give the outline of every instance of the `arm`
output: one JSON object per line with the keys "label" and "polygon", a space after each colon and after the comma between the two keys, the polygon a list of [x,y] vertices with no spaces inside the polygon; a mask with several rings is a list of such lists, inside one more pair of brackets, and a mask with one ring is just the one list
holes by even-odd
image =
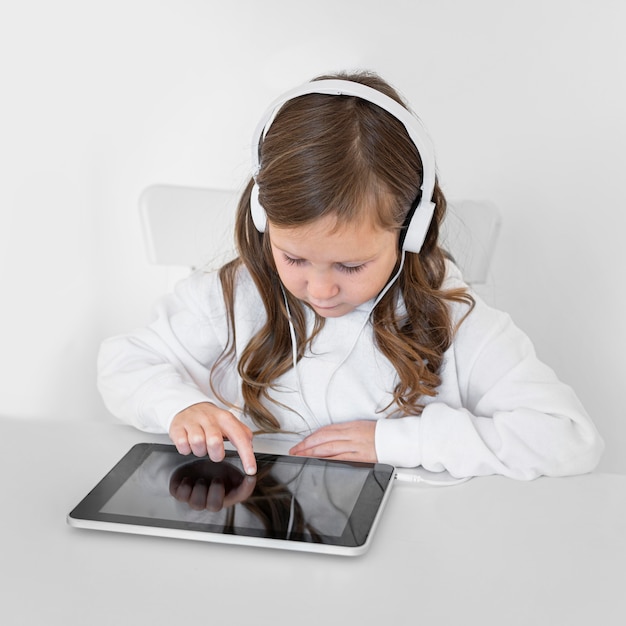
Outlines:
{"label": "arm", "polygon": [[108,409],[120,419],[148,432],[167,432],[174,415],[185,408],[199,402],[214,401],[208,385],[210,367],[222,350],[220,327],[216,328],[210,308],[204,309],[199,302],[202,293],[214,308],[221,297],[211,276],[194,276],[177,285],[175,293],[164,298],[155,307],[153,319],[148,327],[108,339],[102,343],[98,358],[98,387]]}
{"label": "arm", "polygon": [[[233,438],[233,443],[245,450],[247,465],[253,465],[252,450],[247,428],[229,412],[218,407],[209,384],[211,367],[224,348],[229,333],[219,278],[214,274],[198,273],[178,284],[175,293],[163,299],[156,308],[154,320],[148,327],[127,335],[114,337],[103,342],[98,359],[98,385],[106,405],[113,414],[141,429],[150,432],[169,432],[181,452],[187,454],[191,451],[205,454],[208,448],[218,458],[224,446],[218,434]],[[198,442],[199,432],[205,432],[205,444]]]}
{"label": "arm", "polygon": [[[442,396],[457,398],[446,403],[437,397],[427,404],[421,416],[379,421],[376,430],[376,448],[379,460],[406,467],[421,466],[432,471],[447,470],[455,476],[498,474],[520,479],[531,479],[541,475],[567,475],[589,472],[597,465],[603,449],[603,441],[571,388],[559,381],[551,369],[539,361],[528,337],[513,324],[508,315],[492,309],[478,299],[476,307],[460,327],[453,345],[446,355],[443,371]],[[446,393],[446,387],[455,387],[456,394]]]}

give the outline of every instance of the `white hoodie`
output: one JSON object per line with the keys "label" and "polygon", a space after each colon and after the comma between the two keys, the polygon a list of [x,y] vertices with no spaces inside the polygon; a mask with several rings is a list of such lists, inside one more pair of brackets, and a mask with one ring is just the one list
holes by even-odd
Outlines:
{"label": "white hoodie", "polygon": [[[491,308],[473,293],[477,304],[461,325],[444,357],[437,396],[424,399],[425,408],[420,416],[398,417],[392,408],[380,413],[390,403],[397,376],[389,361],[374,347],[372,326],[367,322],[372,303],[368,302],[346,316],[326,319],[324,328],[300,362],[277,381],[277,388],[271,395],[278,403],[268,405],[285,430],[297,433],[296,440],[325,424],[364,419],[377,420],[375,443],[378,460],[400,467],[423,467],[430,471],[448,471],[457,477],[500,474],[519,479],[585,473],[596,467],[603,449],[602,439],[571,388],[560,382],[552,370],[538,360],[531,342],[512,322],[508,315]],[[209,384],[210,369],[228,342],[228,322],[219,278],[216,272],[195,272],[157,305],[154,320],[147,328],[103,341],[99,357],[99,388],[111,413],[148,432],[167,432],[174,415],[195,403],[209,401],[228,409],[214,397]],[[235,299],[236,357],[266,319],[262,300],[246,269],[240,271]],[[238,407],[243,405],[236,365],[229,363],[218,378],[219,392]],[[465,287],[458,269],[450,263],[444,288]],[[450,304],[456,321],[468,311],[465,304]],[[236,410],[235,414],[254,430],[257,426]]]}

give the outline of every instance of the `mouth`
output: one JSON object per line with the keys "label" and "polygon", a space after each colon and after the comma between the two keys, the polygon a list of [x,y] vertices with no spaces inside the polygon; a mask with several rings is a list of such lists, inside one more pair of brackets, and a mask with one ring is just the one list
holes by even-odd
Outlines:
{"label": "mouth", "polygon": [[318,315],[325,318],[330,317],[336,317],[344,315],[348,311],[346,311],[341,303],[332,306],[326,305],[319,305],[309,302],[308,303]]}
{"label": "mouth", "polygon": [[310,306],[311,306],[317,310],[328,311],[335,309],[339,306],[338,304],[334,305],[321,305],[314,302],[309,302]]}

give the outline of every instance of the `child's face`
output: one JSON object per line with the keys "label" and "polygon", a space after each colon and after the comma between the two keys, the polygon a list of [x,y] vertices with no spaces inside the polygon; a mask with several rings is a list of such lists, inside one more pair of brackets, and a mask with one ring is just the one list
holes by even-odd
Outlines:
{"label": "child's face", "polygon": [[335,230],[335,217],[329,216],[306,226],[289,228],[278,228],[269,223],[269,234],[274,261],[284,287],[297,298],[307,303],[322,317],[339,317],[351,312],[357,307],[378,295],[389,279],[397,259],[398,233],[375,227],[367,220],[360,224],[343,226]]}

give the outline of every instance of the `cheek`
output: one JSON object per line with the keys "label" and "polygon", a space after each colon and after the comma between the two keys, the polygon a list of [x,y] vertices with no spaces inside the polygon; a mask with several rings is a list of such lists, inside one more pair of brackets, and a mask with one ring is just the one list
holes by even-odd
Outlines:
{"label": "cheek", "polygon": [[394,266],[392,263],[378,268],[377,272],[361,282],[360,289],[361,294],[363,295],[365,299],[369,299],[375,297],[386,285],[389,279]]}
{"label": "cheek", "polygon": [[374,297],[377,295],[384,285],[380,286],[379,281],[375,281],[371,280],[373,281],[369,281],[364,285],[361,288],[362,299],[366,300]]}
{"label": "cheek", "polygon": [[341,286],[341,290],[344,295],[349,301],[357,303],[365,302],[373,297],[377,292],[377,283],[370,277],[361,277],[363,278],[343,280]]}
{"label": "cheek", "polygon": [[290,291],[296,289],[301,282],[301,279],[299,275],[298,268],[289,266],[285,266],[285,264],[277,264],[276,266],[279,277],[284,286]]}

